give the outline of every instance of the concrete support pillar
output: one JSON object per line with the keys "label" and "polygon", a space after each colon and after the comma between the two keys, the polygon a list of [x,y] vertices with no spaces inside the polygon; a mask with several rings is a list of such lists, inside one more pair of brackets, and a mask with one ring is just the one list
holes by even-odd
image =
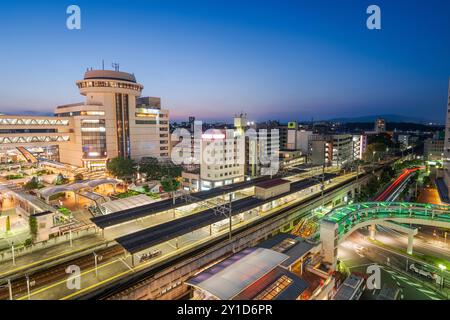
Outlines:
{"label": "concrete support pillar", "polygon": [[408,236],[408,242],[407,253],[411,255],[412,255],[413,251],[413,243],[414,235],[411,233],[409,233]]}
{"label": "concrete support pillar", "polygon": [[376,227],[375,224],[371,224],[373,225],[370,225],[369,229],[370,233],[370,238],[371,240],[375,240],[376,231]]}

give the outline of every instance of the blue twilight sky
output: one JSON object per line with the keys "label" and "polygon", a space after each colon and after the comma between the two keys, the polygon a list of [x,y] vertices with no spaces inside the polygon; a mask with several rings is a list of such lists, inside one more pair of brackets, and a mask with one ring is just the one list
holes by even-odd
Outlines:
{"label": "blue twilight sky", "polygon": [[[74,81],[81,79],[87,67],[101,68],[102,58],[109,69],[112,62],[119,62],[122,71],[133,72],[144,87],[143,95],[161,96],[164,107],[170,108],[173,119],[184,119],[191,115],[204,120],[230,120],[234,113],[245,110],[252,119],[304,120],[379,114],[395,114],[444,121],[450,70],[450,1],[446,0],[299,0],[293,1],[219,0],[197,1],[184,0],[110,1],[59,1],[1,1],[0,6],[0,58],[3,63],[0,81],[0,112],[18,113],[25,110],[52,112],[56,105],[82,101],[83,97],[78,94]],[[366,9],[371,3],[381,6],[382,30],[369,31],[366,27]],[[66,30],[66,7],[75,3],[81,7],[82,30]]]}

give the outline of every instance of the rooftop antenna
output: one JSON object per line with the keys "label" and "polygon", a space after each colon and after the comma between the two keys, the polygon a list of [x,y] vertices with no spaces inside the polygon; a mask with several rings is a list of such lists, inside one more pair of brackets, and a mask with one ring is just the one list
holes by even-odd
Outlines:
{"label": "rooftop antenna", "polygon": [[112,63],[112,67],[114,68],[114,71],[119,71],[119,64],[117,63]]}
{"label": "rooftop antenna", "polygon": [[104,59],[102,59],[102,70],[104,70]]}

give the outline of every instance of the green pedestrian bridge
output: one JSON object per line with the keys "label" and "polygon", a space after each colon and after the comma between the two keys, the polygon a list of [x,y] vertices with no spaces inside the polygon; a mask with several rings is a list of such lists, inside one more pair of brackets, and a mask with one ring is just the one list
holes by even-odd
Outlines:
{"label": "green pedestrian bridge", "polygon": [[407,253],[412,253],[413,236],[417,233],[417,229],[411,229],[409,225],[424,225],[450,229],[450,206],[444,205],[398,202],[364,202],[338,207],[334,209],[322,218],[320,228],[320,236],[322,241],[324,253],[324,259],[334,264],[337,253],[337,246],[349,235],[356,230],[371,225],[373,233],[377,224],[389,227],[407,233],[409,237]]}

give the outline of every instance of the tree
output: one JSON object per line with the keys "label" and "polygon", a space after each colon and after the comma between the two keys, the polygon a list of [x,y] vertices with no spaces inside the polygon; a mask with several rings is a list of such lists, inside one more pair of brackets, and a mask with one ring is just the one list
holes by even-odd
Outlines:
{"label": "tree", "polygon": [[24,185],[24,189],[27,190],[31,190],[39,188],[40,184],[38,178],[36,177],[32,177],[32,179],[31,179]]}
{"label": "tree", "polygon": [[32,216],[30,216],[29,219],[29,224],[30,232],[32,236],[33,239],[36,239],[38,230],[37,220],[36,217]]}
{"label": "tree", "polygon": [[172,192],[176,191],[179,187],[180,186],[180,182],[176,179],[171,177],[166,176],[161,179],[161,183],[162,187],[165,192]]}
{"label": "tree", "polygon": [[373,162],[381,158],[382,154],[385,153],[388,147],[385,143],[376,142],[371,144],[367,146],[365,151],[363,155],[363,159],[367,162]]}
{"label": "tree", "polygon": [[161,168],[159,162],[156,158],[152,157],[144,157],[139,164],[139,172],[145,174],[147,178],[147,180],[153,180],[160,179],[162,175]]}
{"label": "tree", "polygon": [[109,173],[116,177],[120,179],[124,179],[131,178],[133,177],[137,170],[136,169],[135,163],[132,159],[120,157],[115,157],[117,158],[113,158],[108,162],[107,167]]}
{"label": "tree", "polygon": [[10,217],[8,216],[7,215],[6,222],[6,232],[9,232],[11,229]]}
{"label": "tree", "polygon": [[59,173],[55,180],[55,185],[60,185],[68,183],[68,179],[64,177],[61,173]]}
{"label": "tree", "polygon": [[181,176],[182,169],[181,166],[177,166],[170,162],[161,162],[157,159],[153,157],[147,157],[143,158],[139,164],[139,169],[140,173],[146,174],[147,180],[158,180],[165,176],[172,178],[176,178]]}

